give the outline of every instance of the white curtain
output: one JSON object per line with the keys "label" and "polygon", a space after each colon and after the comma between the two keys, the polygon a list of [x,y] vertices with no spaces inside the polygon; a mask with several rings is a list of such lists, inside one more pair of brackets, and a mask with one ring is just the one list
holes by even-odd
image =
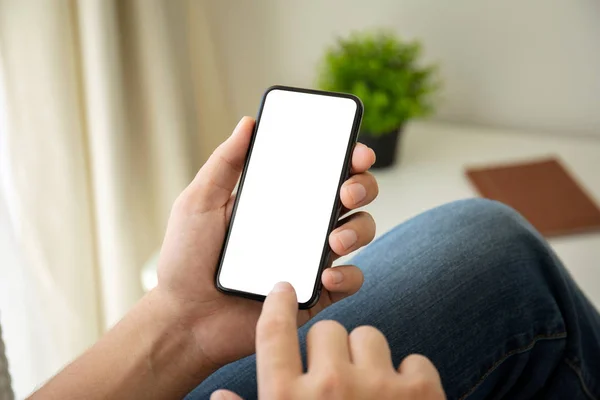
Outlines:
{"label": "white curtain", "polygon": [[[8,205],[15,242],[21,256],[19,265],[9,265],[0,257],[4,269],[21,268],[27,291],[13,296],[28,297],[29,321],[15,329],[8,317],[1,320],[7,333],[20,329],[31,331],[33,325],[41,327],[36,337],[28,338],[35,352],[29,360],[17,362],[36,371],[29,380],[39,383],[94,341],[108,326],[113,325],[142,294],[139,268],[160,244],[171,203],[199,166],[234,124],[226,109],[208,23],[202,1],[182,0],[0,0],[0,52],[5,90],[7,124],[5,145],[2,152],[5,178],[9,181]],[[11,340],[5,337],[10,355]]]}

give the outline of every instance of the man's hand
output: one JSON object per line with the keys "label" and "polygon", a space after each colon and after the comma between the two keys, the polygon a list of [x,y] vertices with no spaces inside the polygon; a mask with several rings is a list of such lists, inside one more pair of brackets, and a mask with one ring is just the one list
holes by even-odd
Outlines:
{"label": "man's hand", "polygon": [[[234,201],[232,193],[241,172],[254,124],[254,119],[245,117],[240,122],[229,139],[218,148],[177,200],[172,211],[159,260],[158,286],[140,300],[130,312],[92,347],[32,395],[32,399],[138,399],[181,398],[219,367],[253,352],[255,328],[261,309],[261,303],[222,294],[216,290],[214,283],[215,270]],[[294,332],[297,325],[306,322],[314,313],[360,289],[363,278],[359,269],[350,265],[326,270],[322,277],[325,289],[317,306],[310,310],[298,313],[296,301],[290,309]],[[368,204],[377,196],[377,182],[367,171],[375,159],[373,151],[361,144],[355,148],[352,161],[352,176],[341,188],[341,199],[346,211]],[[340,225],[329,237],[331,248],[339,257],[371,242],[376,226],[367,213],[357,213],[340,221]],[[312,162],[307,154],[306,163]]]}
{"label": "man's hand", "polygon": [[[223,294],[215,288],[214,279],[216,266],[230,217],[234,199],[232,193],[242,170],[254,125],[253,118],[244,117],[226,142],[217,148],[190,185],[186,188],[176,201],[172,211],[159,260],[158,285],[155,291],[178,317],[180,328],[192,333],[196,343],[195,350],[189,353],[190,357],[209,361],[214,369],[254,352],[254,339],[256,323],[260,314],[262,304],[255,301]],[[344,212],[369,204],[378,194],[377,184],[373,176],[367,171],[375,160],[374,151],[359,143],[353,152],[351,176],[342,186],[340,194]],[[323,272],[322,279],[324,289],[317,305],[311,309],[295,313],[297,324],[301,325],[321,310],[335,302],[358,291],[364,279],[361,272],[356,266],[341,266],[327,269]],[[359,212],[341,220],[328,239],[336,258],[347,254],[369,243],[375,235],[375,224],[369,213]],[[311,162],[310,155],[306,156],[306,164]],[[282,235],[287,227],[282,226]]]}
{"label": "man's hand", "polygon": [[[263,400],[298,399],[322,400],[345,399],[444,400],[445,396],[437,370],[426,357],[418,355],[412,355],[404,359],[398,369],[394,368],[388,343],[382,333],[373,327],[363,326],[357,328],[349,335],[343,326],[333,321],[320,321],[311,328],[307,336],[308,370],[303,374],[296,325],[296,296],[293,288],[288,283],[278,283],[267,298],[257,326],[256,343],[256,355],[259,398]],[[226,390],[220,390],[212,394],[211,399],[242,400],[238,395]]]}

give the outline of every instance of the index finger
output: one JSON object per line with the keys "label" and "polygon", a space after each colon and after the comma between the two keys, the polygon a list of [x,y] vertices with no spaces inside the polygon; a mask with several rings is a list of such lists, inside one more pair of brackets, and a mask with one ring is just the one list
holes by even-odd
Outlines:
{"label": "index finger", "polygon": [[296,295],[292,286],[286,282],[280,282],[274,287],[265,300],[256,330],[256,353],[257,375],[259,390],[268,390],[270,383],[302,375],[302,366],[297,333],[297,321],[298,305]]}

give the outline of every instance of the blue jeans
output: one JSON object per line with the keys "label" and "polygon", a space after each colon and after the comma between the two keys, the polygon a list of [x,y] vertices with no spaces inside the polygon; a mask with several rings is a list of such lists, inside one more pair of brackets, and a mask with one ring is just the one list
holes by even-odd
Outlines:
{"label": "blue jeans", "polygon": [[[352,262],[363,270],[366,282],[358,293],[326,309],[298,330],[303,352],[307,331],[317,320],[330,319],[339,321],[350,331],[359,325],[372,325],[381,330],[388,339],[396,366],[407,354],[420,353],[429,357],[439,370],[448,399],[486,399],[490,398],[525,399],[600,399],[600,315],[585,297],[539,234],[514,210],[495,202],[475,199],[456,202],[429,211],[402,224],[375,241],[356,256]],[[227,388],[247,399],[257,398],[255,356],[250,356],[222,368],[197,387],[187,399],[207,399],[217,388]]]}

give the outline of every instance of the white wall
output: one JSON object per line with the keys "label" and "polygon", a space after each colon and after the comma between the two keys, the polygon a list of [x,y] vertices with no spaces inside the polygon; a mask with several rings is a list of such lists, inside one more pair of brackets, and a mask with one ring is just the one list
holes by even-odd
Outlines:
{"label": "white wall", "polygon": [[213,0],[208,3],[208,13],[228,88],[229,101],[236,118],[244,114],[255,115],[262,90],[274,83],[309,86],[314,83],[316,66],[325,46],[333,42],[336,35],[344,35],[353,30],[376,27],[392,28],[405,38],[420,38],[425,44],[427,59],[440,61],[445,82],[444,103],[438,115],[438,119],[502,126],[536,129],[571,134],[591,133],[600,136],[600,0],[506,0],[495,2],[475,0],[251,0]]}

